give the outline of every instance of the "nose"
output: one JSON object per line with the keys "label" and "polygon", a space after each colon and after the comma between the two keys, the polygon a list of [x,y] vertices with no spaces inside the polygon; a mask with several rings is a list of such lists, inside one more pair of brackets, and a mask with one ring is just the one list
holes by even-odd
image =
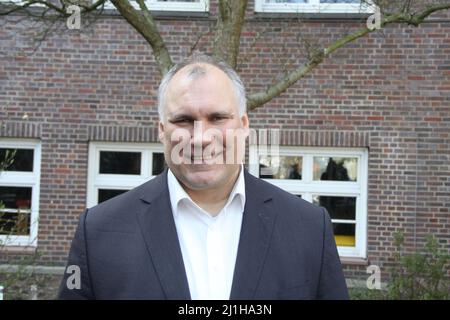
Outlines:
{"label": "nose", "polygon": [[194,129],[192,134],[191,135],[191,146],[193,154],[197,154],[194,152],[196,151],[201,153],[204,148],[210,144],[211,144],[214,139],[214,136],[204,132],[209,130],[209,126],[207,122],[199,120],[201,121],[195,121],[194,124]]}

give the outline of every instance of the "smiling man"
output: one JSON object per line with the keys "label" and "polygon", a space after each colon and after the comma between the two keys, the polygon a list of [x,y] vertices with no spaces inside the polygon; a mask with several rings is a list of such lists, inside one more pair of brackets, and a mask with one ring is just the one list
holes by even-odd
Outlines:
{"label": "smiling man", "polygon": [[202,54],[197,54],[176,65],[164,76],[158,92],[159,136],[164,146],[164,154],[168,169],[150,181],[126,193],[95,206],[82,214],[70,251],[67,270],[79,270],[79,285],[73,285],[75,274],[66,272],[60,287],[59,297],[65,299],[347,299],[348,295],[333,235],[331,222],[325,209],[317,207],[249,174],[243,167],[245,143],[249,130],[244,86],[236,72],[224,63]]}
{"label": "smiling man", "polygon": [[[225,204],[236,181],[241,167],[244,144],[236,144],[234,139],[228,141],[227,137],[233,136],[237,131],[238,141],[244,141],[248,135],[249,121],[245,111],[245,99],[243,103],[229,76],[213,65],[205,63],[198,63],[193,65],[189,65],[175,72],[169,83],[164,82],[160,90],[160,117],[164,120],[159,123],[160,138],[164,145],[165,158],[170,170],[169,174],[173,173],[189,196],[198,206],[211,214],[216,215]],[[175,146],[182,144],[181,152],[173,152]],[[236,86],[242,87],[241,81],[236,77]],[[182,137],[182,142],[177,137],[177,129]],[[173,159],[180,159],[179,164],[174,163]],[[229,153],[236,155],[230,158]]]}

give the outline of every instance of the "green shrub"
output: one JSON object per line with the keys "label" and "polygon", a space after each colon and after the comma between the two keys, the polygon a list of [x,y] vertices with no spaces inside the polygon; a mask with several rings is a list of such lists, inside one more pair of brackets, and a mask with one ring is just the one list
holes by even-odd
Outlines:
{"label": "green shrub", "polygon": [[396,251],[394,255],[394,264],[390,271],[390,280],[387,284],[386,288],[382,290],[371,290],[367,288],[349,288],[349,292],[351,300],[446,300],[450,299],[450,280],[448,274],[450,259],[450,255],[440,248],[437,239],[431,235],[427,236],[426,244],[423,251],[405,254],[403,250],[404,242],[404,235],[397,232],[394,236]]}
{"label": "green shrub", "polygon": [[384,300],[387,298],[385,292],[381,290],[364,288],[349,288],[349,295],[351,300]]}
{"label": "green shrub", "polygon": [[402,249],[404,242],[404,236],[400,233],[396,233],[394,237],[397,250],[394,256],[394,266],[391,271],[391,280],[388,286],[387,299],[412,299],[416,300],[443,299],[450,299],[450,280],[447,274],[450,259],[450,255],[439,248],[438,240],[432,235],[427,236],[426,246],[423,252],[416,252],[409,254],[404,254]]}

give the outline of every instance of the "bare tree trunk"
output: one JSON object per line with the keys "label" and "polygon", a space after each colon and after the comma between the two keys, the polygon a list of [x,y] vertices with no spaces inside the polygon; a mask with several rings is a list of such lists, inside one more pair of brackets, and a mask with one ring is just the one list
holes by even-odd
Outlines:
{"label": "bare tree trunk", "polygon": [[141,12],[137,10],[130,4],[129,0],[110,0],[125,19],[141,34],[152,47],[154,56],[161,75],[166,74],[173,65],[172,59],[156,25],[156,23],[152,15],[145,4],[145,0],[139,0],[135,1],[140,5]]}
{"label": "bare tree trunk", "polygon": [[[244,23],[248,0],[218,0],[219,8],[218,20],[215,29],[213,55],[225,61],[235,69],[239,53],[241,33]],[[263,91],[248,96],[248,110],[252,110],[264,104],[285,91],[291,86],[310,72],[326,58],[334,52],[349,43],[367,35],[375,30],[363,27],[331,43],[328,47],[320,48],[314,47],[312,52],[308,52],[308,59],[305,64],[286,72],[283,78],[274,82]],[[154,19],[147,7],[144,0],[135,0],[140,9],[135,9],[128,0],[110,0],[124,18],[129,23],[142,35],[152,48],[156,63],[161,74],[166,74],[173,64],[172,60]],[[371,0],[380,8],[383,15],[381,27],[389,24],[400,23],[417,26],[424,22],[434,12],[450,9],[449,0],[430,0],[426,2],[409,0],[396,1],[382,0]],[[60,1],[58,6],[57,2],[46,0],[29,0],[21,2],[9,2],[8,6],[0,5],[0,16],[22,11],[38,3],[45,7],[42,16],[44,20],[46,12],[51,11],[58,14],[60,18],[67,19],[65,1]],[[82,5],[84,12],[94,11],[103,7],[105,0],[96,0],[90,5]],[[54,15],[50,15],[50,19],[55,19]]]}
{"label": "bare tree trunk", "polygon": [[225,61],[234,68],[236,67],[239,50],[242,26],[243,26],[245,18],[245,12],[248,4],[248,0],[219,0],[219,16],[217,22],[214,43],[214,50],[213,55]]}

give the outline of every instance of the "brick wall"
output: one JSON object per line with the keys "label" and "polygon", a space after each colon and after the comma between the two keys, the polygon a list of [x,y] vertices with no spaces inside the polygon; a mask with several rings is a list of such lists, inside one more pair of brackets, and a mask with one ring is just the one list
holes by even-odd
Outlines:
{"label": "brick wall", "polygon": [[[379,32],[358,40],[335,53],[310,74],[276,98],[250,114],[251,124],[254,128],[281,128],[283,145],[347,147],[364,147],[369,149],[368,222],[368,258],[370,263],[388,267],[394,246],[392,235],[394,231],[405,231],[408,249],[423,245],[425,234],[435,234],[445,248],[450,249],[450,17],[442,14],[418,28],[390,26]],[[81,35],[77,32],[54,33],[32,53],[31,44],[23,33],[24,27],[8,22],[0,31],[0,51],[2,55],[0,66],[0,119],[5,125],[1,130],[1,137],[32,137],[42,139],[42,153],[40,213],[38,242],[44,264],[64,264],[77,221],[86,204],[87,158],[88,143],[92,140],[107,141],[157,142],[155,95],[160,78],[150,48],[137,32],[118,16],[111,15],[99,20],[97,24]],[[297,17],[273,18],[261,17],[254,14],[249,4],[249,20],[243,31],[238,69],[251,93],[259,91],[282,71],[284,65],[298,66],[305,58],[299,52],[302,39],[309,38],[324,44],[359,26],[359,22],[352,20],[308,20],[299,26]],[[158,24],[174,59],[178,61],[188,53],[200,34],[206,33],[196,48],[207,52],[211,51],[212,35],[207,33],[217,10],[215,1],[211,1],[211,17],[159,17]],[[348,276],[364,276],[366,266],[348,265],[345,269]]]}

